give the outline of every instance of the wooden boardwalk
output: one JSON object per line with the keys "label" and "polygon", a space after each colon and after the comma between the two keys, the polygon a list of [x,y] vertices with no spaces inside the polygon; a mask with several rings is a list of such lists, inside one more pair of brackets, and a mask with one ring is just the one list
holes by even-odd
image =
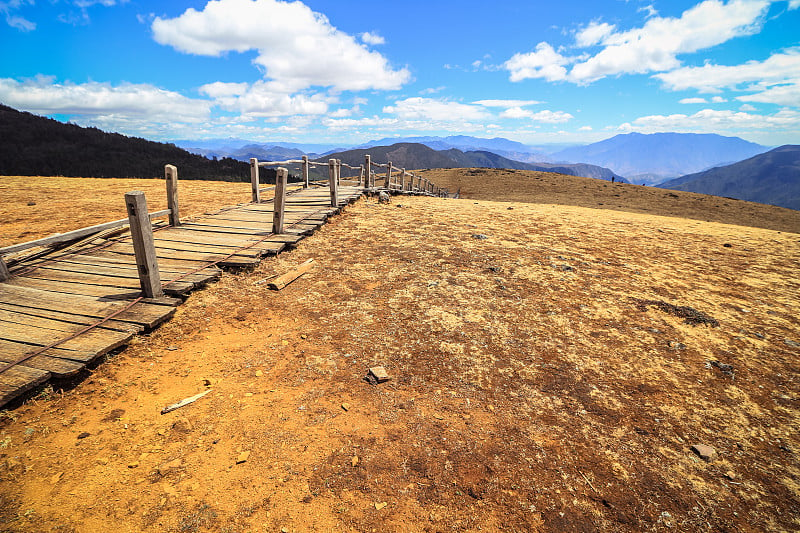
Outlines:
{"label": "wooden boardwalk", "polygon": [[220,276],[222,267],[254,267],[265,255],[274,255],[310,234],[344,206],[364,194],[364,187],[339,186],[337,207],[332,207],[329,189],[312,187],[291,192],[286,197],[284,233],[272,234],[273,202],[239,205],[174,226],[155,227],[153,234],[160,275],[166,297],[154,299],[143,298],[130,235],[111,238],[97,238],[78,247],[22,263],[11,269],[11,277],[0,284],[0,407],[16,397],[53,377],[62,378],[74,375],[95,359],[126,344],[139,332],[153,328],[173,315],[176,307],[189,292]]}

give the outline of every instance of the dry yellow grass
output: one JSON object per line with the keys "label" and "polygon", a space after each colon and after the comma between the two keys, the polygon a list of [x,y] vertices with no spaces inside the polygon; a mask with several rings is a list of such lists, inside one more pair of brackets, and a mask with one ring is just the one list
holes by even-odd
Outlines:
{"label": "dry yellow grass", "polygon": [[[124,201],[124,193],[134,190],[145,191],[149,211],[166,209],[165,181],[154,179],[112,179],[12,176],[0,176],[0,247],[36,239],[55,233],[61,233],[127,217]],[[224,206],[250,201],[250,184],[246,183],[182,180],[179,186],[179,203],[182,216],[196,215]]]}
{"label": "dry yellow grass", "polygon": [[[97,531],[112,522],[119,531],[533,531],[717,531],[792,531],[800,528],[798,375],[800,296],[800,236],[794,233],[669,217],[562,205],[395,197],[393,206],[362,199],[294,250],[247,273],[225,276],[215,285],[190,297],[170,323],[134,344],[63,395],[45,394],[8,414],[0,429],[0,527],[13,531]],[[261,281],[314,257],[316,269],[280,292],[269,292]],[[719,322],[695,326],[643,300],[692,307]],[[190,406],[161,417],[160,408],[204,389],[207,381],[215,392]],[[368,366],[385,364],[393,380],[376,387],[362,381]],[[711,444],[721,457],[705,464],[689,450],[694,443]],[[709,364],[714,361],[733,366],[732,376]],[[246,462],[235,464],[242,451],[250,452]]]}

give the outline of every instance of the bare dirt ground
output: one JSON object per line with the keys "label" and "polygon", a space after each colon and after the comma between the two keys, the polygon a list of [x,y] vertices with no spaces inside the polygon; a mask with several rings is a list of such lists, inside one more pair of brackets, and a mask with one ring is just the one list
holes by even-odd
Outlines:
{"label": "bare dirt ground", "polygon": [[[90,376],[61,392],[47,388],[21,406],[3,413],[0,425],[0,529],[11,531],[678,531],[795,531],[800,529],[800,384],[797,377],[800,352],[800,234],[645,214],[552,204],[395,197],[391,206],[362,199],[292,251],[265,262],[252,272],[225,275],[218,283],[191,296],[173,320],[99,366]],[[310,258],[317,260],[316,268],[280,292],[269,291],[263,281]],[[376,386],[364,382],[368,366],[384,364],[393,380]],[[162,407],[207,389],[213,392],[189,406],[161,416]],[[707,463],[691,452],[694,444],[712,445],[719,457]]]}

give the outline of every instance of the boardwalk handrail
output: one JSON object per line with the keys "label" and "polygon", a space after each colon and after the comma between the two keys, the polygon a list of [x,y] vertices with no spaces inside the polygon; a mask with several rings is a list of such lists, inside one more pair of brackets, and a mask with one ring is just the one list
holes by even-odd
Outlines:
{"label": "boardwalk handrail", "polygon": [[[130,217],[99,224],[31,241],[16,244],[0,248],[0,282],[7,280],[11,275],[3,256],[35,248],[70,242],[105,231],[130,226]],[[177,168],[172,165],[165,165],[165,175],[168,209],[147,213],[150,223],[154,219],[169,216],[169,226],[180,226],[178,203],[178,177]]]}

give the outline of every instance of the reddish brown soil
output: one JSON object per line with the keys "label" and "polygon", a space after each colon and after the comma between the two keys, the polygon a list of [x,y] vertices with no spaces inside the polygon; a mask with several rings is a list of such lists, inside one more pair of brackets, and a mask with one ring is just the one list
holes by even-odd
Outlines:
{"label": "reddish brown soil", "polygon": [[[798,366],[800,351],[800,236],[794,233],[642,214],[559,205],[395,197],[391,206],[363,199],[293,250],[247,273],[231,274],[187,300],[172,321],[111,358],[75,387],[62,392],[46,389],[23,405],[5,412],[0,427],[0,530],[17,531],[171,531],[646,531],[794,531],[800,529],[800,428]],[[317,267],[279,293],[267,290],[265,280],[314,257]],[[363,381],[369,366],[384,364],[393,380],[376,386]],[[195,403],[163,416],[162,407],[209,388],[214,391]],[[689,307],[720,323],[687,324],[677,308]],[[691,452],[691,445],[712,445],[720,456],[707,464]]]}

